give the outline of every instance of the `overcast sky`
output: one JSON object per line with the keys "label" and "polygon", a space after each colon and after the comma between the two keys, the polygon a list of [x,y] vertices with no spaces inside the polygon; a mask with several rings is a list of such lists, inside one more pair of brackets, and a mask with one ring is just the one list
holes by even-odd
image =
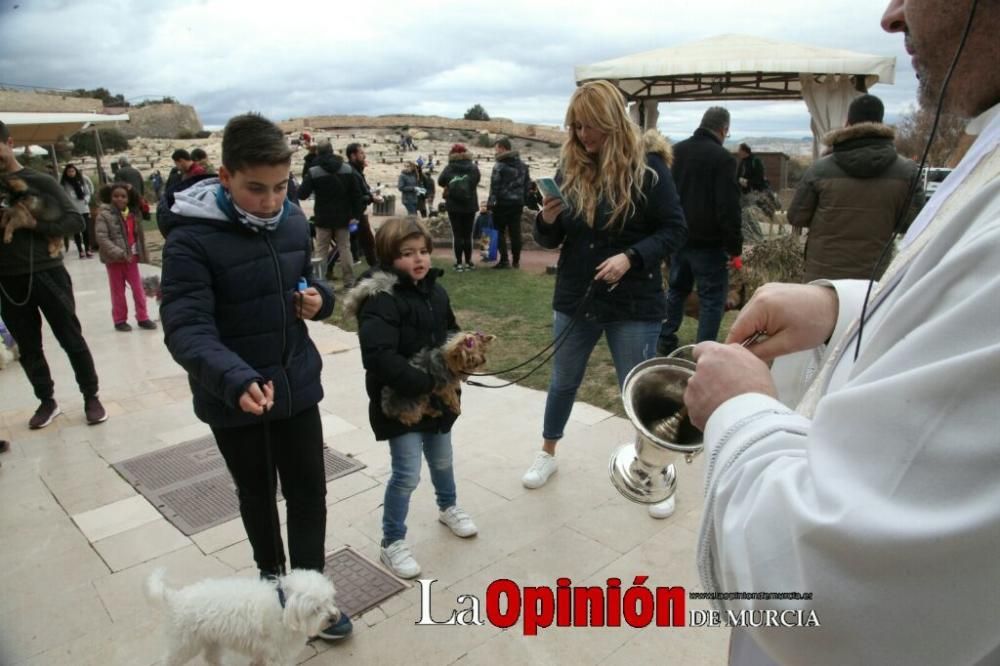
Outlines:
{"label": "overcast sky", "polygon": [[[459,117],[476,102],[492,115],[527,122],[560,125],[574,84],[572,67],[731,32],[896,57],[896,84],[875,86],[871,91],[884,99],[889,120],[915,102],[916,82],[900,36],[883,33],[878,22],[888,0],[711,0],[707,2],[670,0],[593,2],[498,0],[339,1],[177,0],[0,0],[0,83],[67,89],[105,87],[135,103],[148,96],[169,96],[195,106],[204,124],[217,127],[232,115],[255,109],[275,120],[307,115],[416,113]],[[804,103],[732,102],[732,137],[767,136],[808,137],[809,117]],[[673,137],[685,136],[696,126],[705,103],[661,105],[660,129]]]}

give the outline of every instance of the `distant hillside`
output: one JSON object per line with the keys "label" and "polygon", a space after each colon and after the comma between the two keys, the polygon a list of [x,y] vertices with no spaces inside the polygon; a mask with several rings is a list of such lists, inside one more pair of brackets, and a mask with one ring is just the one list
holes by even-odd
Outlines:
{"label": "distant hillside", "polygon": [[781,152],[786,154],[790,157],[797,156],[812,156],[812,137],[794,138],[766,137],[748,137],[726,141],[726,147],[735,151],[740,143],[746,143],[756,152]]}

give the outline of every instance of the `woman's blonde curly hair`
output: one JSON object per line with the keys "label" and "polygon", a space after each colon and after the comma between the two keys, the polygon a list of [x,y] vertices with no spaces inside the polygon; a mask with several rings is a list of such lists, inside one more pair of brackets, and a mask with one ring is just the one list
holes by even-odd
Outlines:
{"label": "woman's blonde curly hair", "polygon": [[[563,179],[561,189],[571,209],[581,214],[588,225],[594,227],[598,202],[602,199],[611,210],[608,228],[621,227],[636,209],[636,197],[643,198],[642,185],[648,168],[640,130],[626,114],[624,96],[608,81],[593,81],[580,86],[571,97],[565,119],[569,135],[560,152],[560,169]],[[606,139],[598,154],[590,155],[575,133],[576,124],[588,125],[606,134]]]}

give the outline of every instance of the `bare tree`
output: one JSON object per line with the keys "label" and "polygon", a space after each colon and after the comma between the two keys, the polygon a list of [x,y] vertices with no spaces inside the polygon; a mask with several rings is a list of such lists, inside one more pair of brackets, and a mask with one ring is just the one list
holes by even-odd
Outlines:
{"label": "bare tree", "polygon": [[[919,162],[927,143],[933,123],[934,115],[933,111],[911,106],[905,113],[901,115],[897,124],[895,145],[900,154]],[[959,152],[966,147],[961,140],[964,134],[965,123],[961,118],[942,113],[934,141],[928,154],[927,166],[946,166],[957,162],[960,157]]]}

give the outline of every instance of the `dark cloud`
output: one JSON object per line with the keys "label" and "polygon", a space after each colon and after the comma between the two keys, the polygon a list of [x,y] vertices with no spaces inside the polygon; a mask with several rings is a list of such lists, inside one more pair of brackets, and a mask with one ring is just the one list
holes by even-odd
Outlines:
{"label": "dark cloud", "polygon": [[[194,105],[206,125],[221,125],[234,114],[253,108],[275,119],[322,114],[432,113],[459,118],[472,104],[481,103],[491,115],[555,125],[561,124],[566,102],[574,87],[573,66],[732,32],[873,53],[897,56],[897,86],[877,86],[872,92],[883,97],[892,115],[915,99],[915,82],[899,36],[882,33],[877,22],[883,7],[868,0],[843,0],[820,3],[781,0],[758,3],[730,0],[699,4],[644,1],[619,3],[594,13],[578,2],[509,0],[495,4],[445,0],[422,2],[326,3],[315,0],[284,4],[229,0],[180,0],[158,3],[117,0],[31,0],[12,11],[6,0],[0,3],[0,81],[66,89],[104,87],[132,98],[168,95]],[[757,134],[808,135],[809,120],[804,103],[734,103],[734,133]],[[703,105],[671,105],[660,108],[666,131],[683,134],[699,118]]]}

